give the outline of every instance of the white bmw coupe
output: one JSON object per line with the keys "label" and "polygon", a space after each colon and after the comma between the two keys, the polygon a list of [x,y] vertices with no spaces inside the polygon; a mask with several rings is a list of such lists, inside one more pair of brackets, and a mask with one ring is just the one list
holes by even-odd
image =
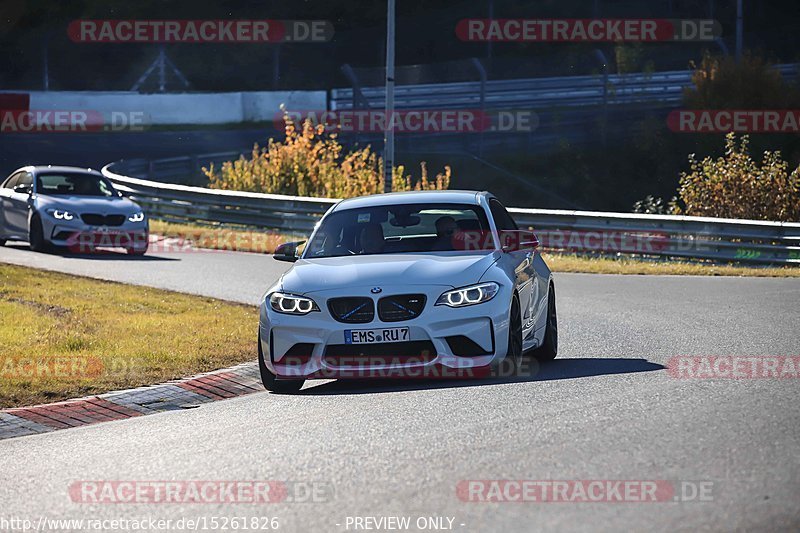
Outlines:
{"label": "white bmw coupe", "polygon": [[63,249],[81,252],[93,251],[97,247],[123,247],[131,255],[144,255],[148,249],[149,231],[148,221],[141,207],[129,199],[123,197],[101,173],[88,169],[47,165],[22,167],[0,183],[0,247],[8,240],[27,240],[34,251],[44,252]]}
{"label": "white bmw coupe", "polygon": [[469,191],[428,191],[385,194],[344,200],[333,206],[317,225],[301,254],[297,250],[303,242],[285,243],[277,249],[274,258],[295,263],[265,294],[261,302],[258,340],[259,362],[263,384],[269,391],[292,392],[299,390],[306,379],[385,377],[451,377],[484,375],[504,362],[515,370],[529,357],[539,360],[552,360],[557,354],[557,317],[553,276],[537,250],[538,241],[532,232],[519,229],[510,214],[491,193]]}

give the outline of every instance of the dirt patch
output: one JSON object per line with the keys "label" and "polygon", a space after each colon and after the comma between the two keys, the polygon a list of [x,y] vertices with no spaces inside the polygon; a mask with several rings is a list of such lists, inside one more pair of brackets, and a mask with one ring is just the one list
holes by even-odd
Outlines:
{"label": "dirt patch", "polygon": [[73,312],[71,309],[56,305],[52,305],[16,297],[12,296],[5,292],[0,291],[0,300],[23,305],[36,309],[39,312],[60,318]]}

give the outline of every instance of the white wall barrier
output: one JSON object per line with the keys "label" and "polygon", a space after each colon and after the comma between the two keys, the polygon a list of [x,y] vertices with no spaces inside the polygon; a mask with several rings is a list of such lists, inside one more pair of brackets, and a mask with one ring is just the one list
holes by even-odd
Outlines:
{"label": "white wall barrier", "polygon": [[327,96],[325,91],[274,91],[252,92],[156,94],[141,94],[134,92],[101,92],[87,91],[75,92],[51,91],[47,92],[30,92],[30,110],[53,111],[87,111],[102,115],[109,121],[114,114],[140,117],[143,125],[204,125],[264,121],[272,121],[280,110],[280,105],[284,104],[289,109],[327,109]]}

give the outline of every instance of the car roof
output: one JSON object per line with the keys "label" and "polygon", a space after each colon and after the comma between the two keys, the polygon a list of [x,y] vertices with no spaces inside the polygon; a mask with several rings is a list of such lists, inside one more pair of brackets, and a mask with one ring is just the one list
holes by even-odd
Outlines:
{"label": "car roof", "polygon": [[480,205],[480,197],[493,197],[490,193],[483,191],[455,190],[442,190],[440,191],[413,191],[379,194],[359,197],[342,200],[334,207],[333,211],[347,209],[376,207],[390,205],[436,203],[453,203],[475,205]]}
{"label": "car roof", "polygon": [[89,174],[103,176],[98,170],[96,170],[89,168],[69,166],[53,165],[29,165],[16,170],[11,174],[21,171],[26,171],[34,173],[32,174],[37,174],[53,172],[69,172]]}

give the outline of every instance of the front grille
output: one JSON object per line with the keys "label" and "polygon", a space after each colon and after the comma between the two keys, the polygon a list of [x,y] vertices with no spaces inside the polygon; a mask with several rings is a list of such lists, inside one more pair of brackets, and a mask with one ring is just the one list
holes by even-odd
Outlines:
{"label": "front grille", "polygon": [[325,361],[334,366],[361,366],[399,364],[414,362],[428,362],[434,360],[437,354],[435,346],[430,340],[425,341],[411,341],[407,342],[355,345],[351,344],[339,345],[327,345],[324,354]]}
{"label": "front grille", "polygon": [[80,215],[83,222],[89,225],[96,226],[121,226],[125,221],[125,215],[105,215],[88,213]]}
{"label": "front grille", "polygon": [[381,321],[388,322],[394,322],[408,320],[418,317],[422,312],[425,306],[426,298],[425,294],[410,294],[408,295],[400,295],[388,296],[380,299],[378,303],[378,314]]}
{"label": "front grille", "polygon": [[328,301],[328,308],[334,318],[338,321],[346,323],[364,323],[371,322],[374,318],[374,305],[372,299],[365,297],[345,297],[343,298],[334,298]]}

